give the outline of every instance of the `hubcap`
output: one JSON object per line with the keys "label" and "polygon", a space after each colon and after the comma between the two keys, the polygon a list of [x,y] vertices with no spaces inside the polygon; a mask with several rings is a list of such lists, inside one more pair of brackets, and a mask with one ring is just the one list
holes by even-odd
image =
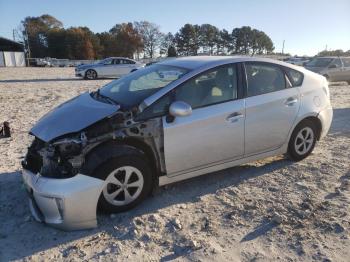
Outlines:
{"label": "hubcap", "polygon": [[130,166],[123,166],[111,172],[105,180],[105,184],[103,190],[103,194],[106,201],[113,205],[120,206],[126,205],[130,203],[136,199],[140,194],[142,190],[144,183],[143,177],[141,171],[134,167]]}
{"label": "hubcap", "polygon": [[313,144],[314,138],[314,134],[313,130],[309,127],[304,127],[306,128],[301,129],[298,134],[295,140],[294,147],[295,145],[295,151],[300,155],[302,155],[308,152],[311,148]]}

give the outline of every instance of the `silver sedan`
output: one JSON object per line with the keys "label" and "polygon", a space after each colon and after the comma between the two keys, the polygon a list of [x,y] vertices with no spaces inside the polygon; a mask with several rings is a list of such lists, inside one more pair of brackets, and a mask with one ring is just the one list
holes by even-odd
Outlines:
{"label": "silver sedan", "polygon": [[329,97],[328,83],[325,77],[300,67],[272,60],[249,57],[187,57],[160,62],[113,81],[95,92],[83,94],[61,105],[45,116],[30,131],[35,138],[23,162],[23,179],[30,196],[30,205],[32,213],[37,220],[67,230],[93,227],[97,225],[96,212],[99,208],[108,212],[120,212],[128,210],[142,202],[156,186],[160,186],[272,156],[286,154],[294,161],[299,161],[311,154],[317,142],[327,134],[331,124],[333,113]]}
{"label": "silver sedan", "polygon": [[134,60],[128,58],[116,57],[111,57],[100,61],[97,63],[77,66],[75,70],[75,75],[78,77],[82,77],[89,80],[103,77],[107,77],[118,78],[131,72],[135,71],[140,68],[144,67],[144,64]]}

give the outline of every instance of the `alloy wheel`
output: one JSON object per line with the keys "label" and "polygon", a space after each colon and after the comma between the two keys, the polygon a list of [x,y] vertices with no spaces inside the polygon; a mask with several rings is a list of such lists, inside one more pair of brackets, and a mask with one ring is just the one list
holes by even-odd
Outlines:
{"label": "alloy wheel", "polygon": [[103,190],[103,195],[107,202],[113,205],[117,206],[121,206],[126,205],[130,203],[136,199],[140,194],[143,188],[144,182],[143,176],[140,170],[134,167],[130,166],[123,166],[113,171],[107,176]]}
{"label": "alloy wheel", "polygon": [[305,127],[299,131],[296,137],[294,144],[295,150],[299,155],[303,155],[307,153],[312,148],[314,140],[314,134],[313,130],[309,127]]}
{"label": "alloy wheel", "polygon": [[95,79],[96,77],[96,72],[92,70],[88,70],[86,73],[86,77],[89,79]]}

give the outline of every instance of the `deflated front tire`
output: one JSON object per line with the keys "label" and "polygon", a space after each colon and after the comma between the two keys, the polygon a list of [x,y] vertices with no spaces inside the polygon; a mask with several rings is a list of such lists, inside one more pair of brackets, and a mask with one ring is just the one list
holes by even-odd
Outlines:
{"label": "deflated front tire", "polygon": [[145,199],[150,194],[152,187],[152,174],[146,159],[143,154],[136,150],[130,150],[129,154],[125,156],[117,157],[110,159],[99,167],[94,174],[95,177],[102,179],[105,181],[99,200],[98,206],[104,211],[110,213],[115,213],[125,211],[131,209]]}

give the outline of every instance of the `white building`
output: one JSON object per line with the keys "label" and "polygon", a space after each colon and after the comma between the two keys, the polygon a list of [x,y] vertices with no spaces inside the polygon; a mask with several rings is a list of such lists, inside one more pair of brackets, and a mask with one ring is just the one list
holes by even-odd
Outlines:
{"label": "white building", "polygon": [[1,37],[0,38],[0,67],[12,67],[16,66],[23,67],[26,65],[25,60],[25,55],[23,45],[17,42]]}

